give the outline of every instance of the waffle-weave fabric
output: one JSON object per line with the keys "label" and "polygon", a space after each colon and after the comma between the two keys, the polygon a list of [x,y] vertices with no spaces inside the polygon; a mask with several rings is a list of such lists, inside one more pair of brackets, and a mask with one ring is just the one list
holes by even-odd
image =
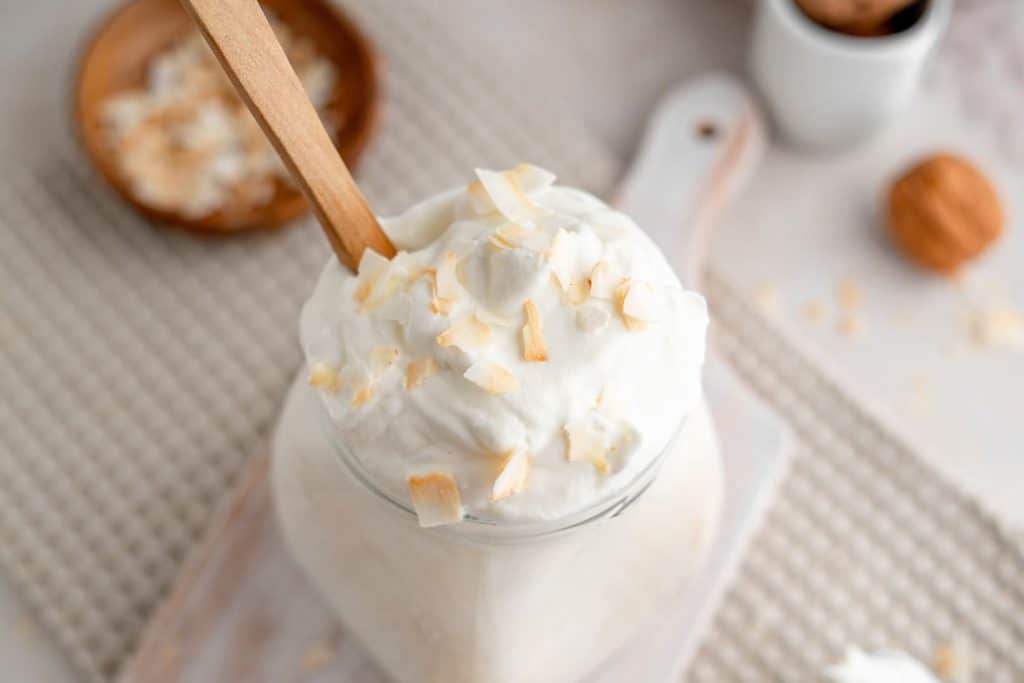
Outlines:
{"label": "waffle-weave fabric", "polygon": [[[0,186],[0,382],[7,394],[0,406],[0,560],[88,680],[108,680],[125,656],[220,495],[227,489],[245,458],[257,451],[300,357],[294,333],[297,312],[327,252],[316,227],[308,224],[277,233],[214,241],[152,228],[106,192],[76,155],[60,144],[30,169],[4,173]],[[711,272],[708,283],[719,347],[730,362],[795,426],[802,443],[797,460],[687,678],[696,681],[811,681],[850,644],[902,647],[927,661],[946,642],[969,643],[977,682],[1024,681],[1024,556],[998,524],[934,473],[744,304],[728,283]],[[600,193],[609,191],[620,161],[536,85],[494,76],[475,57],[482,43],[440,20],[433,2],[345,2],[387,57],[385,123],[357,175],[373,206],[388,214],[431,192],[465,180],[468,168],[530,160],[554,169],[566,181]],[[637,95],[621,113],[639,117],[666,83],[657,66],[674,40],[668,12],[681,21],[686,3],[663,0],[640,12],[632,1],[589,0],[586,30],[565,37],[575,44],[594,31],[647,37],[631,68],[608,73],[608,91]],[[579,2],[526,4],[568,18]],[[724,3],[723,17],[743,18],[746,3]],[[581,53],[596,58],[605,51],[599,40]],[[626,138],[611,141],[620,152],[630,145]]]}
{"label": "waffle-weave fabric", "polygon": [[[59,146],[34,167],[7,175],[0,183],[0,382],[7,396],[0,404],[0,560],[77,666],[91,680],[107,679],[123,660],[219,497],[229,486],[245,458],[258,450],[299,361],[297,313],[330,251],[316,226],[309,223],[278,232],[216,240],[153,227],[135,215],[106,190],[74,152]],[[590,143],[574,119],[520,90],[506,92],[462,49],[463,41],[403,0],[349,3],[385,58],[386,103],[380,133],[356,174],[373,208],[386,216],[431,193],[470,180],[475,166],[504,168],[527,158],[558,173],[566,181],[602,194],[610,188],[617,165],[601,145]]]}

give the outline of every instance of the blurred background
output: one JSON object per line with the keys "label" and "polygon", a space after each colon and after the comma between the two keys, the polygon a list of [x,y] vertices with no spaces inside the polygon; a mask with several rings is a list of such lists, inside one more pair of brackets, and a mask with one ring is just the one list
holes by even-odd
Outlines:
{"label": "blurred background", "polygon": [[[814,406],[823,424],[855,405],[865,426],[856,447],[826,435],[820,443],[852,456],[904,448],[926,474],[901,476],[899,487],[936,478],[941,494],[905,494],[926,508],[964,505],[998,550],[970,570],[1022,599],[1024,578],[1016,545],[1024,535],[1024,241],[1024,5],[1014,0],[851,3],[784,0],[490,0],[337,2],[352,22],[336,26],[276,1],[280,33],[306,87],[373,206],[385,214],[466,178],[473,167],[530,161],[552,168],[563,180],[611,198],[643,139],[649,116],[666,91],[699,77],[723,78],[747,92],[758,139],[744,146],[743,171],[714,203],[707,259],[708,290],[723,330],[722,353],[808,444],[813,439],[740,347],[776,346],[748,354],[782,373],[813,367],[809,397],[828,384],[835,404]],[[172,3],[130,16],[109,0],[3,2],[0,53],[0,390],[0,525],[2,552],[0,669],[8,680],[55,681],[108,678],[116,671],[215,505],[271,425],[280,396],[299,360],[293,321],[326,253],[321,237],[268,145],[209,65],[199,43],[184,46]],[[1024,680],[1021,616],[999,612],[1003,640],[981,655],[982,680]],[[763,661],[752,648],[728,680],[767,680],[789,660]],[[715,663],[730,656],[703,653],[695,680],[727,680]],[[947,639],[893,643],[923,657],[960,635],[951,627]],[[876,540],[901,533],[895,516],[877,528]],[[950,547],[963,554],[973,533],[962,528]],[[810,670],[836,653],[824,650],[800,663]],[[942,580],[928,594],[939,603],[951,590]],[[921,534],[958,524],[937,516]],[[728,623],[714,629],[712,643],[724,641]],[[955,608],[968,632],[971,609]],[[894,550],[895,566],[914,562]]]}

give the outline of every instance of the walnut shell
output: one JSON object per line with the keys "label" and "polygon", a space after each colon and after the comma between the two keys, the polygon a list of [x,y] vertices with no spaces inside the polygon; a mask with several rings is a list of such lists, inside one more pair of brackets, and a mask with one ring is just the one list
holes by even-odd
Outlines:
{"label": "walnut shell", "polygon": [[859,0],[855,2],[848,0],[797,0],[797,4],[806,16],[821,25],[831,29],[856,35],[882,35],[889,32],[885,25],[896,13],[911,5],[914,0]]}
{"label": "walnut shell", "polygon": [[887,220],[888,232],[896,244],[913,262],[943,274],[952,274],[963,264],[979,255],[1003,232],[1004,214],[999,197],[990,181],[976,166],[959,157],[943,154],[930,157],[918,163],[893,182],[888,191],[887,206]]}

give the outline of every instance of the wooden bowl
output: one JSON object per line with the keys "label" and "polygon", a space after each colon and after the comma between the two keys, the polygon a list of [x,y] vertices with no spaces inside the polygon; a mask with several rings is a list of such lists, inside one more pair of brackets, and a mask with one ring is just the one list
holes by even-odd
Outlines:
{"label": "wooden bowl", "polygon": [[[202,231],[227,232],[259,228],[275,228],[308,212],[308,206],[298,190],[277,179],[271,201],[257,206],[230,206],[197,220],[145,204],[133,194],[118,170],[103,127],[103,103],[120,91],[143,87],[149,62],[196,28],[177,0],[134,0],[115,10],[95,32],[81,59],[73,93],[74,121],[80,142],[96,169],[122,198],[147,217],[183,228]],[[326,106],[327,114],[341,123],[335,135],[335,144],[350,169],[355,165],[375,129],[379,108],[379,88],[376,60],[365,38],[351,21],[324,0],[261,0],[262,5],[297,34],[309,38],[321,55],[333,62],[339,76]]]}

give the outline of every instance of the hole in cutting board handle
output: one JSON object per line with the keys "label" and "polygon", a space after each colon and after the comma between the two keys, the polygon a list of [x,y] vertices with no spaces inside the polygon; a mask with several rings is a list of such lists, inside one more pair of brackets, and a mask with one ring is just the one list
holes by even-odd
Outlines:
{"label": "hole in cutting board handle", "polygon": [[719,134],[719,128],[713,120],[706,119],[697,123],[695,130],[697,137],[702,140],[710,141],[716,139]]}

